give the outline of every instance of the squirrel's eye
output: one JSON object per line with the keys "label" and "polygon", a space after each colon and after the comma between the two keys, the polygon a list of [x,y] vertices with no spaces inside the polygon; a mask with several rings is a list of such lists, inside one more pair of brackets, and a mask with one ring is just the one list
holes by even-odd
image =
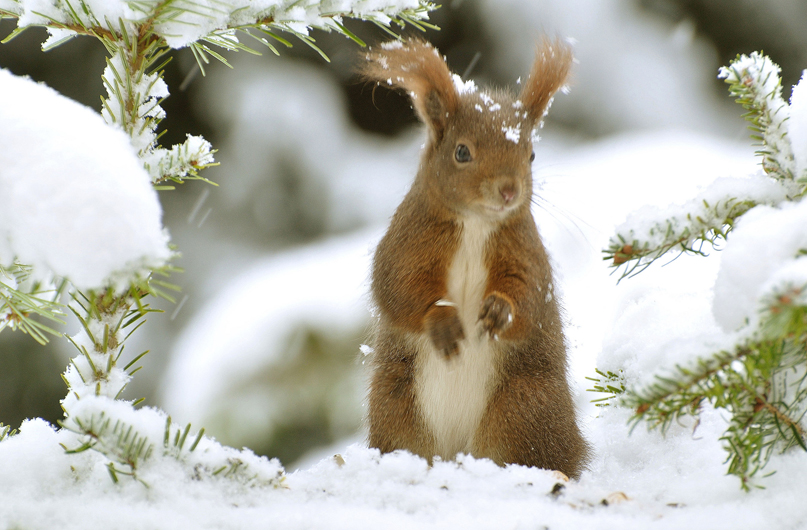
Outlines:
{"label": "squirrel's eye", "polygon": [[533,162],[535,158],[535,155],[534,150],[531,154],[530,158],[530,162]]}
{"label": "squirrel's eye", "polygon": [[456,161],[462,163],[466,163],[471,161],[471,154],[469,148],[463,144],[459,144],[455,151],[455,157]]}

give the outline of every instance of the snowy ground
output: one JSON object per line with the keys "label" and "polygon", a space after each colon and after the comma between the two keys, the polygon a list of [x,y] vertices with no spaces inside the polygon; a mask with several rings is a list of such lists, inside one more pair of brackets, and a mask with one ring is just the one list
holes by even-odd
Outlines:
{"label": "snowy ground", "polygon": [[638,431],[627,438],[623,416],[606,418],[591,436],[600,453],[607,453],[579,483],[560,483],[551,472],[517,466],[501,469],[488,461],[463,458],[457,463],[438,463],[430,470],[424,461],[407,454],[380,455],[359,445],[345,448],[340,457],[326,459],[311,468],[288,474],[281,487],[248,488],[223,481],[203,482],[185,478],[177,467],[167,466],[146,475],[150,488],[129,480],[115,486],[99,468],[98,475],[77,483],[68,466],[82,465],[81,458],[68,458],[56,443],[60,437],[38,422],[27,424],[22,435],[2,445],[2,527],[34,529],[271,528],[297,529],[310,528],[347,529],[368,528],[457,528],[570,529],[590,527],[636,529],[719,529],[802,528],[807,512],[799,486],[803,459],[795,456],[781,462],[782,471],[769,482],[769,489],[748,495],[739,493],[735,479],[720,476],[720,449],[714,441],[714,424],[707,419],[696,437],[682,430],[661,444],[655,436]]}

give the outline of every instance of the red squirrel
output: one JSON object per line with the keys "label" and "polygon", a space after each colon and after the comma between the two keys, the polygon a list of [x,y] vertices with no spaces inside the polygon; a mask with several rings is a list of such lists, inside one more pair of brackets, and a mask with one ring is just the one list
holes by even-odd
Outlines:
{"label": "red squirrel", "polygon": [[452,74],[436,48],[424,40],[413,39],[385,43],[367,53],[359,71],[366,80],[407,92],[428,134],[417,176],[374,253],[371,292],[378,318],[372,345],[372,371],[368,401],[369,445],[384,452],[403,449],[431,460],[436,456],[448,461],[462,452],[503,465],[512,463],[560,471],[578,479],[591,452],[579,429],[567,377],[567,353],[549,259],[531,213],[533,144],[532,133],[541,123],[557,90],[565,85],[573,59],[570,48],[562,42],[545,40],[540,44],[532,70],[518,97],[501,90],[484,91]]}

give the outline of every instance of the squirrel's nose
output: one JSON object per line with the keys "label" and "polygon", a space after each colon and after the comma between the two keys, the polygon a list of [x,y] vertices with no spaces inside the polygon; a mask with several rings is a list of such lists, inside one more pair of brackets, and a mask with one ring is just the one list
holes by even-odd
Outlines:
{"label": "squirrel's nose", "polygon": [[507,183],[499,186],[499,191],[505,205],[509,205],[518,195],[518,191],[515,185],[511,183]]}

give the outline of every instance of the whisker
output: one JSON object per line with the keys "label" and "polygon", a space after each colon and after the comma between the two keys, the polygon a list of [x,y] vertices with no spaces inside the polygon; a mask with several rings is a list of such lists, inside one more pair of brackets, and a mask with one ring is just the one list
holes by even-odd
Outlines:
{"label": "whisker", "polygon": [[[568,220],[574,224],[579,231],[580,229],[577,223],[583,224],[589,229],[602,235],[603,233],[599,228],[586,221],[578,215],[565,208],[560,207],[545,197],[547,190],[551,196],[552,193],[558,194],[558,190],[550,187],[543,187],[548,179],[568,178],[568,175],[558,174],[548,174],[541,177],[540,181],[534,181],[533,186],[533,194],[531,200],[537,206],[545,210],[542,205],[535,203],[534,200],[540,200],[546,205],[551,207],[563,215]],[[543,193],[540,194],[536,193],[539,191]]]}
{"label": "whisker", "polygon": [[[590,249],[594,250],[595,246],[589,237],[580,225],[584,225],[589,229],[599,234],[603,232],[595,227],[567,209],[561,207],[534,192],[530,198],[530,203],[539,208],[556,221],[557,224],[570,236],[575,239],[581,237]],[[574,227],[574,231],[569,228],[569,223]]]}
{"label": "whisker", "polygon": [[533,164],[533,176],[540,175],[542,181],[546,178],[553,178],[566,177],[566,175],[560,174],[551,174],[541,175],[542,172],[542,171],[559,166],[566,165],[561,162],[549,163],[543,162],[540,166],[536,164]]}
{"label": "whisker", "polygon": [[[570,236],[574,238],[578,237],[578,233],[585,240],[587,244],[593,248],[593,246],[586,235],[576,222],[569,217],[566,213],[562,211],[554,205],[545,201],[543,204],[534,198],[529,201],[534,205],[539,208],[555,220],[558,226],[562,227],[565,232]],[[575,227],[577,234],[568,227],[569,222]]]}
{"label": "whisker", "polygon": [[[601,235],[603,234],[602,230],[588,222],[580,216],[565,208],[559,206],[549,200],[545,196],[536,195],[535,200],[541,201],[545,204],[561,213],[566,218],[580,229],[578,223],[583,225],[592,231],[596,232]],[[541,207],[540,203],[535,205]]]}

